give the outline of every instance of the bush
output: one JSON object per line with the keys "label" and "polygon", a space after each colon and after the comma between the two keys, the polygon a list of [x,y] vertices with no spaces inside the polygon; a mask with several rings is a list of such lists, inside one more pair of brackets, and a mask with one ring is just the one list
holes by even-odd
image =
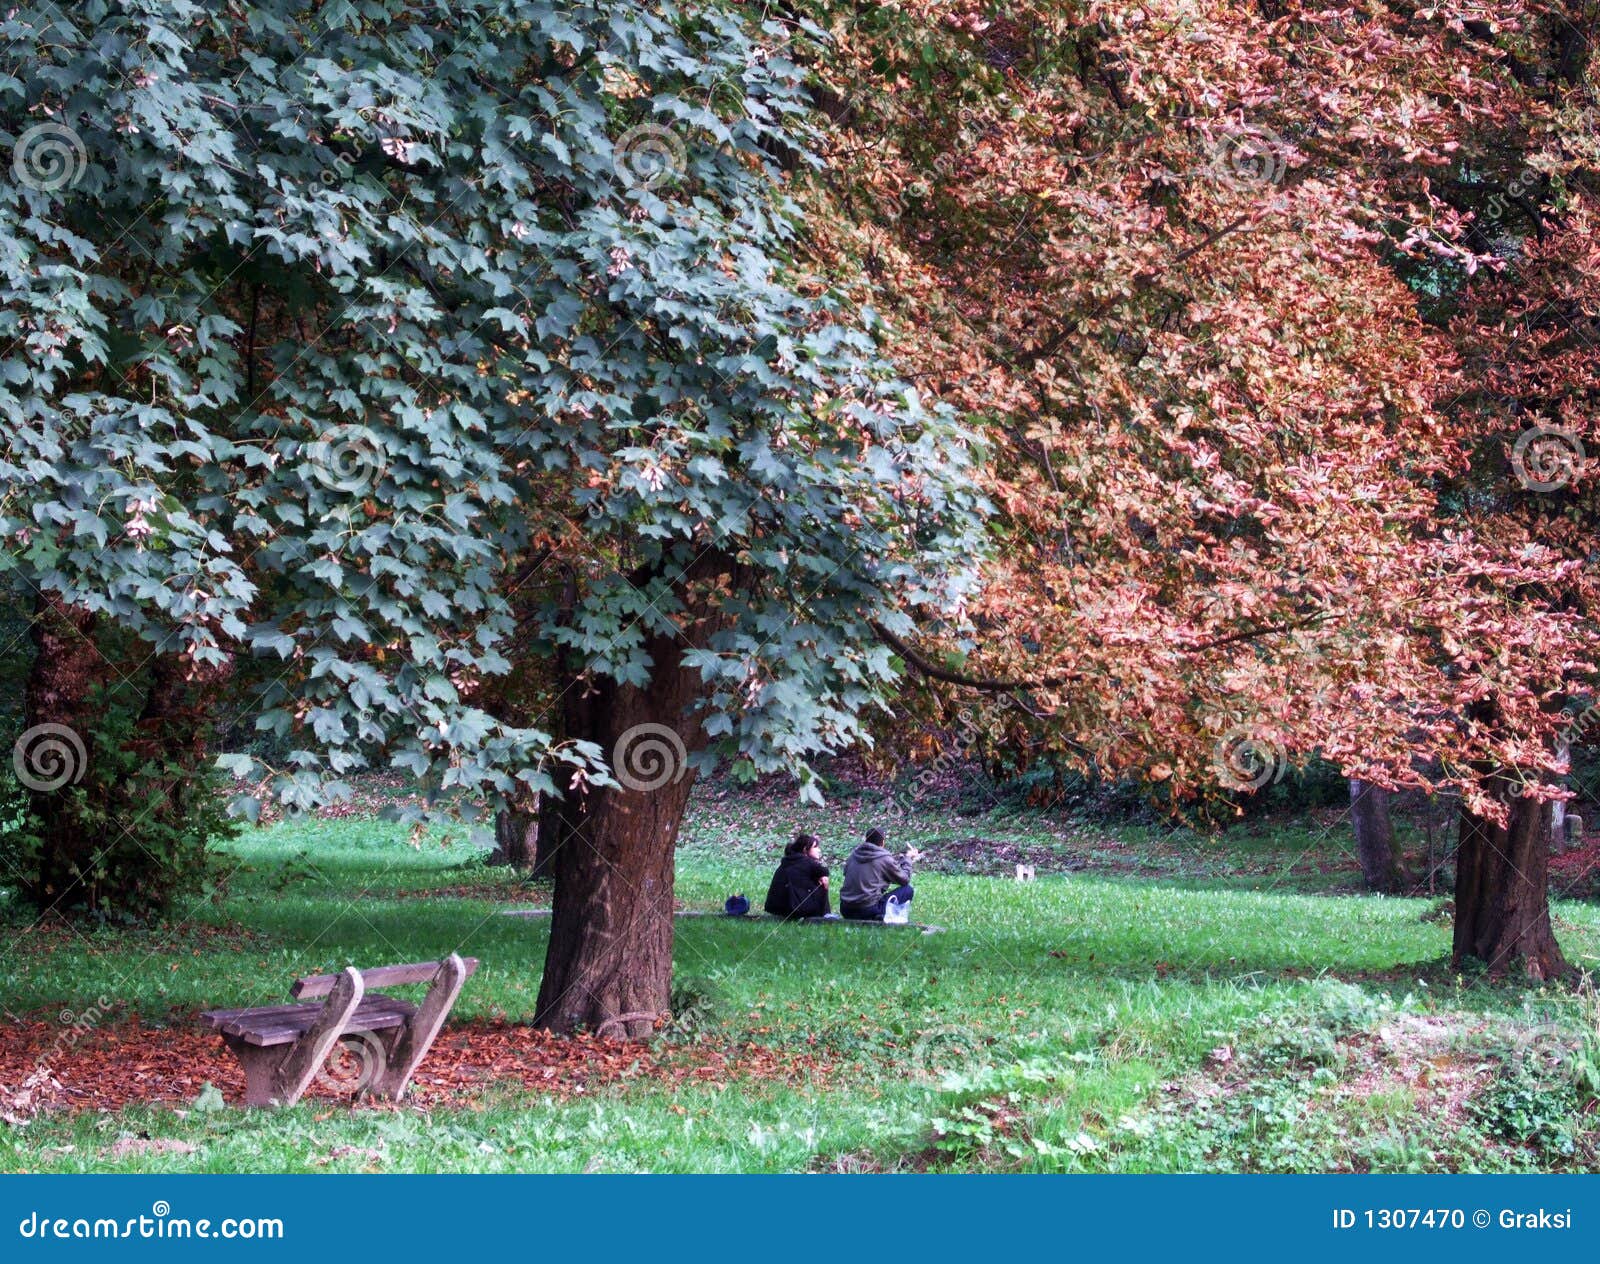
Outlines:
{"label": "bush", "polygon": [[[97,699],[95,728],[83,735],[89,754],[81,780],[49,793],[45,820],[46,799],[20,785],[8,760],[0,774],[0,869],[41,907],[85,905],[99,915],[123,919],[166,913],[178,899],[201,892],[208,878],[207,846],[212,839],[231,837],[238,828],[226,815],[221,774],[206,761],[197,766],[192,754],[151,751],[149,739],[140,740],[135,715],[105,692]],[[72,840],[69,860],[60,865],[62,839]],[[67,881],[53,881],[46,876],[59,869]],[[75,886],[65,900],[62,891],[59,887]],[[48,852],[57,848],[56,865]]]}

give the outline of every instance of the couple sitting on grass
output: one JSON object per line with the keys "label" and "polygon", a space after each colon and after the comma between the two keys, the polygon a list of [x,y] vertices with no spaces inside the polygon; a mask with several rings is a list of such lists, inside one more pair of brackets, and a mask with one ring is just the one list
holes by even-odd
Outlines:
{"label": "couple sitting on grass", "polygon": [[[921,853],[909,848],[904,857],[895,857],[884,846],[884,833],[874,827],[846,859],[839,911],[846,920],[899,922],[907,920],[906,911],[914,893],[911,884],[911,864]],[[801,832],[788,846],[770,885],[765,904],[766,912],[785,918],[829,917],[829,868],[821,862],[820,842],[813,836]]]}

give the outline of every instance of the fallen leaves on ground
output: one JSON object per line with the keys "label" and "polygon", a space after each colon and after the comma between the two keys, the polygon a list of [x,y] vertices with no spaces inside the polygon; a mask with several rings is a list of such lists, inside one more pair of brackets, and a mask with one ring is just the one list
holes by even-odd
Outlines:
{"label": "fallen leaves on ground", "polygon": [[513,880],[501,879],[487,879],[479,882],[422,888],[407,888],[381,893],[383,899],[478,899],[494,901],[515,901],[521,904],[548,906],[551,900],[551,892],[548,888],[530,887]]}
{"label": "fallen leaves on ground", "polygon": [[85,937],[82,927],[63,917],[48,914],[29,926],[17,928],[6,946],[10,954],[46,956],[64,950],[82,953],[91,958],[117,951],[142,948],[152,953],[247,952],[272,943],[270,936],[237,924],[220,925],[199,921],[120,929],[116,949]]}
{"label": "fallen leaves on ground", "polygon": [[[720,1087],[736,1080],[824,1083],[834,1066],[817,1058],[755,1044],[701,1040],[676,1046],[586,1035],[559,1036],[507,1021],[478,1020],[451,1026],[442,1033],[413,1080],[407,1099],[431,1107],[466,1106],[494,1088],[516,1087],[564,1099],[640,1079],[656,1085]],[[46,1018],[12,1023],[0,1051],[0,1110],[16,1124],[45,1111],[117,1110],[140,1103],[192,1103],[208,1083],[215,1084],[231,1106],[241,1102],[245,1086],[242,1068],[214,1034],[182,1027],[147,1024],[136,1017],[63,1040],[61,1025]],[[315,1082],[307,1097],[341,1100],[349,1095]]]}
{"label": "fallen leaves on ground", "polygon": [[1557,897],[1580,898],[1600,890],[1600,835],[1589,835],[1578,841],[1576,846],[1559,854],[1552,854],[1548,860],[1552,895]]}

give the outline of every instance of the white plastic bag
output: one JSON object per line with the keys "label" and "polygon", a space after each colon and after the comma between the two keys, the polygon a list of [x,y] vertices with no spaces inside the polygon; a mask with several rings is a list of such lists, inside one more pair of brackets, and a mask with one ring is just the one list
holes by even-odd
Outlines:
{"label": "white plastic bag", "polygon": [[890,899],[886,904],[883,918],[884,924],[907,924],[909,920],[909,901],[897,901]]}

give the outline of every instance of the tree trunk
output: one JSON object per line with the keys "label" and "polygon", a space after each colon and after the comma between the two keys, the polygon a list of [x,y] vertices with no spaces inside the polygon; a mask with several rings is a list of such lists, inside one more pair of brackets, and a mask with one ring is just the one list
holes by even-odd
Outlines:
{"label": "tree trunk", "polygon": [[682,665],[683,638],[656,636],[645,646],[655,668],[644,688],[603,680],[567,691],[566,735],[603,748],[621,788],[591,786],[562,803],[550,861],[555,883],[550,937],[535,1024],[562,1033],[584,1028],[605,1035],[645,1036],[668,1010],[672,967],[675,842],[695,774],[685,759],[706,741],[698,720],[687,713],[702,687],[700,672]]}
{"label": "tree trunk", "polygon": [[1551,811],[1550,804],[1521,796],[1507,779],[1498,775],[1490,782],[1493,795],[1507,806],[1507,823],[1501,827],[1462,806],[1457,861],[1453,956],[1458,964],[1469,957],[1485,963],[1492,974],[1501,975],[1518,963],[1530,978],[1542,980],[1564,976],[1569,969],[1554,936],[1549,914],[1547,858]]}
{"label": "tree trunk", "polygon": [[504,808],[497,813],[495,823],[496,848],[489,858],[489,864],[509,866],[519,870],[528,870],[534,864],[534,836],[538,828],[538,814],[519,808]]}
{"label": "tree trunk", "polygon": [[[1562,854],[1567,850],[1568,838],[1566,822],[1567,818],[1567,800],[1552,801],[1549,839],[1551,854]],[[1570,741],[1564,737],[1557,743],[1557,755],[1564,762],[1570,762]]]}
{"label": "tree trunk", "polygon": [[540,1026],[563,1032],[584,1028],[613,1035],[646,1036],[669,1007],[673,934],[674,855],[676,839],[694,774],[682,763],[699,722],[684,719],[684,694],[657,681],[651,689],[605,688],[586,701],[593,704],[611,694],[612,704],[590,705],[591,722],[573,731],[605,748],[620,780],[629,749],[637,751],[644,742],[657,742],[667,780],[659,786],[657,766],[647,765],[646,789],[593,787],[564,814],[569,831],[555,848],[552,863],[555,886],[551,932],[535,1022]]}
{"label": "tree trunk", "polygon": [[93,748],[91,691],[103,673],[103,661],[93,641],[94,615],[44,594],[36,602],[30,636],[36,650],[24,692],[24,731],[13,752],[14,763],[29,794],[29,805],[38,825],[39,847],[35,872],[22,882],[22,894],[42,911],[61,910],[96,902],[91,877],[100,839],[79,827],[71,790],[86,777]]}
{"label": "tree trunk", "polygon": [[1566,801],[1556,801],[1551,804],[1551,814],[1549,840],[1552,854],[1561,854],[1567,849],[1568,841],[1567,821],[1568,817]]}
{"label": "tree trunk", "polygon": [[168,762],[176,778],[167,788],[168,807],[177,818],[185,814],[196,782],[195,774],[208,759],[208,747],[218,697],[236,668],[231,657],[222,664],[196,668],[177,656],[159,653],[152,661],[148,687],[137,723],[136,747],[148,756]]}
{"label": "tree trunk", "polygon": [[1408,883],[1402,858],[1395,848],[1390,809],[1390,795],[1387,790],[1352,778],[1349,783],[1352,821],[1363,878],[1368,889],[1377,892],[1393,894],[1403,890]]}
{"label": "tree trunk", "polygon": [[545,794],[540,796],[534,843],[535,850],[532,873],[534,877],[546,877],[553,875],[553,863],[562,841],[569,831],[567,811],[567,796],[560,794]]}

